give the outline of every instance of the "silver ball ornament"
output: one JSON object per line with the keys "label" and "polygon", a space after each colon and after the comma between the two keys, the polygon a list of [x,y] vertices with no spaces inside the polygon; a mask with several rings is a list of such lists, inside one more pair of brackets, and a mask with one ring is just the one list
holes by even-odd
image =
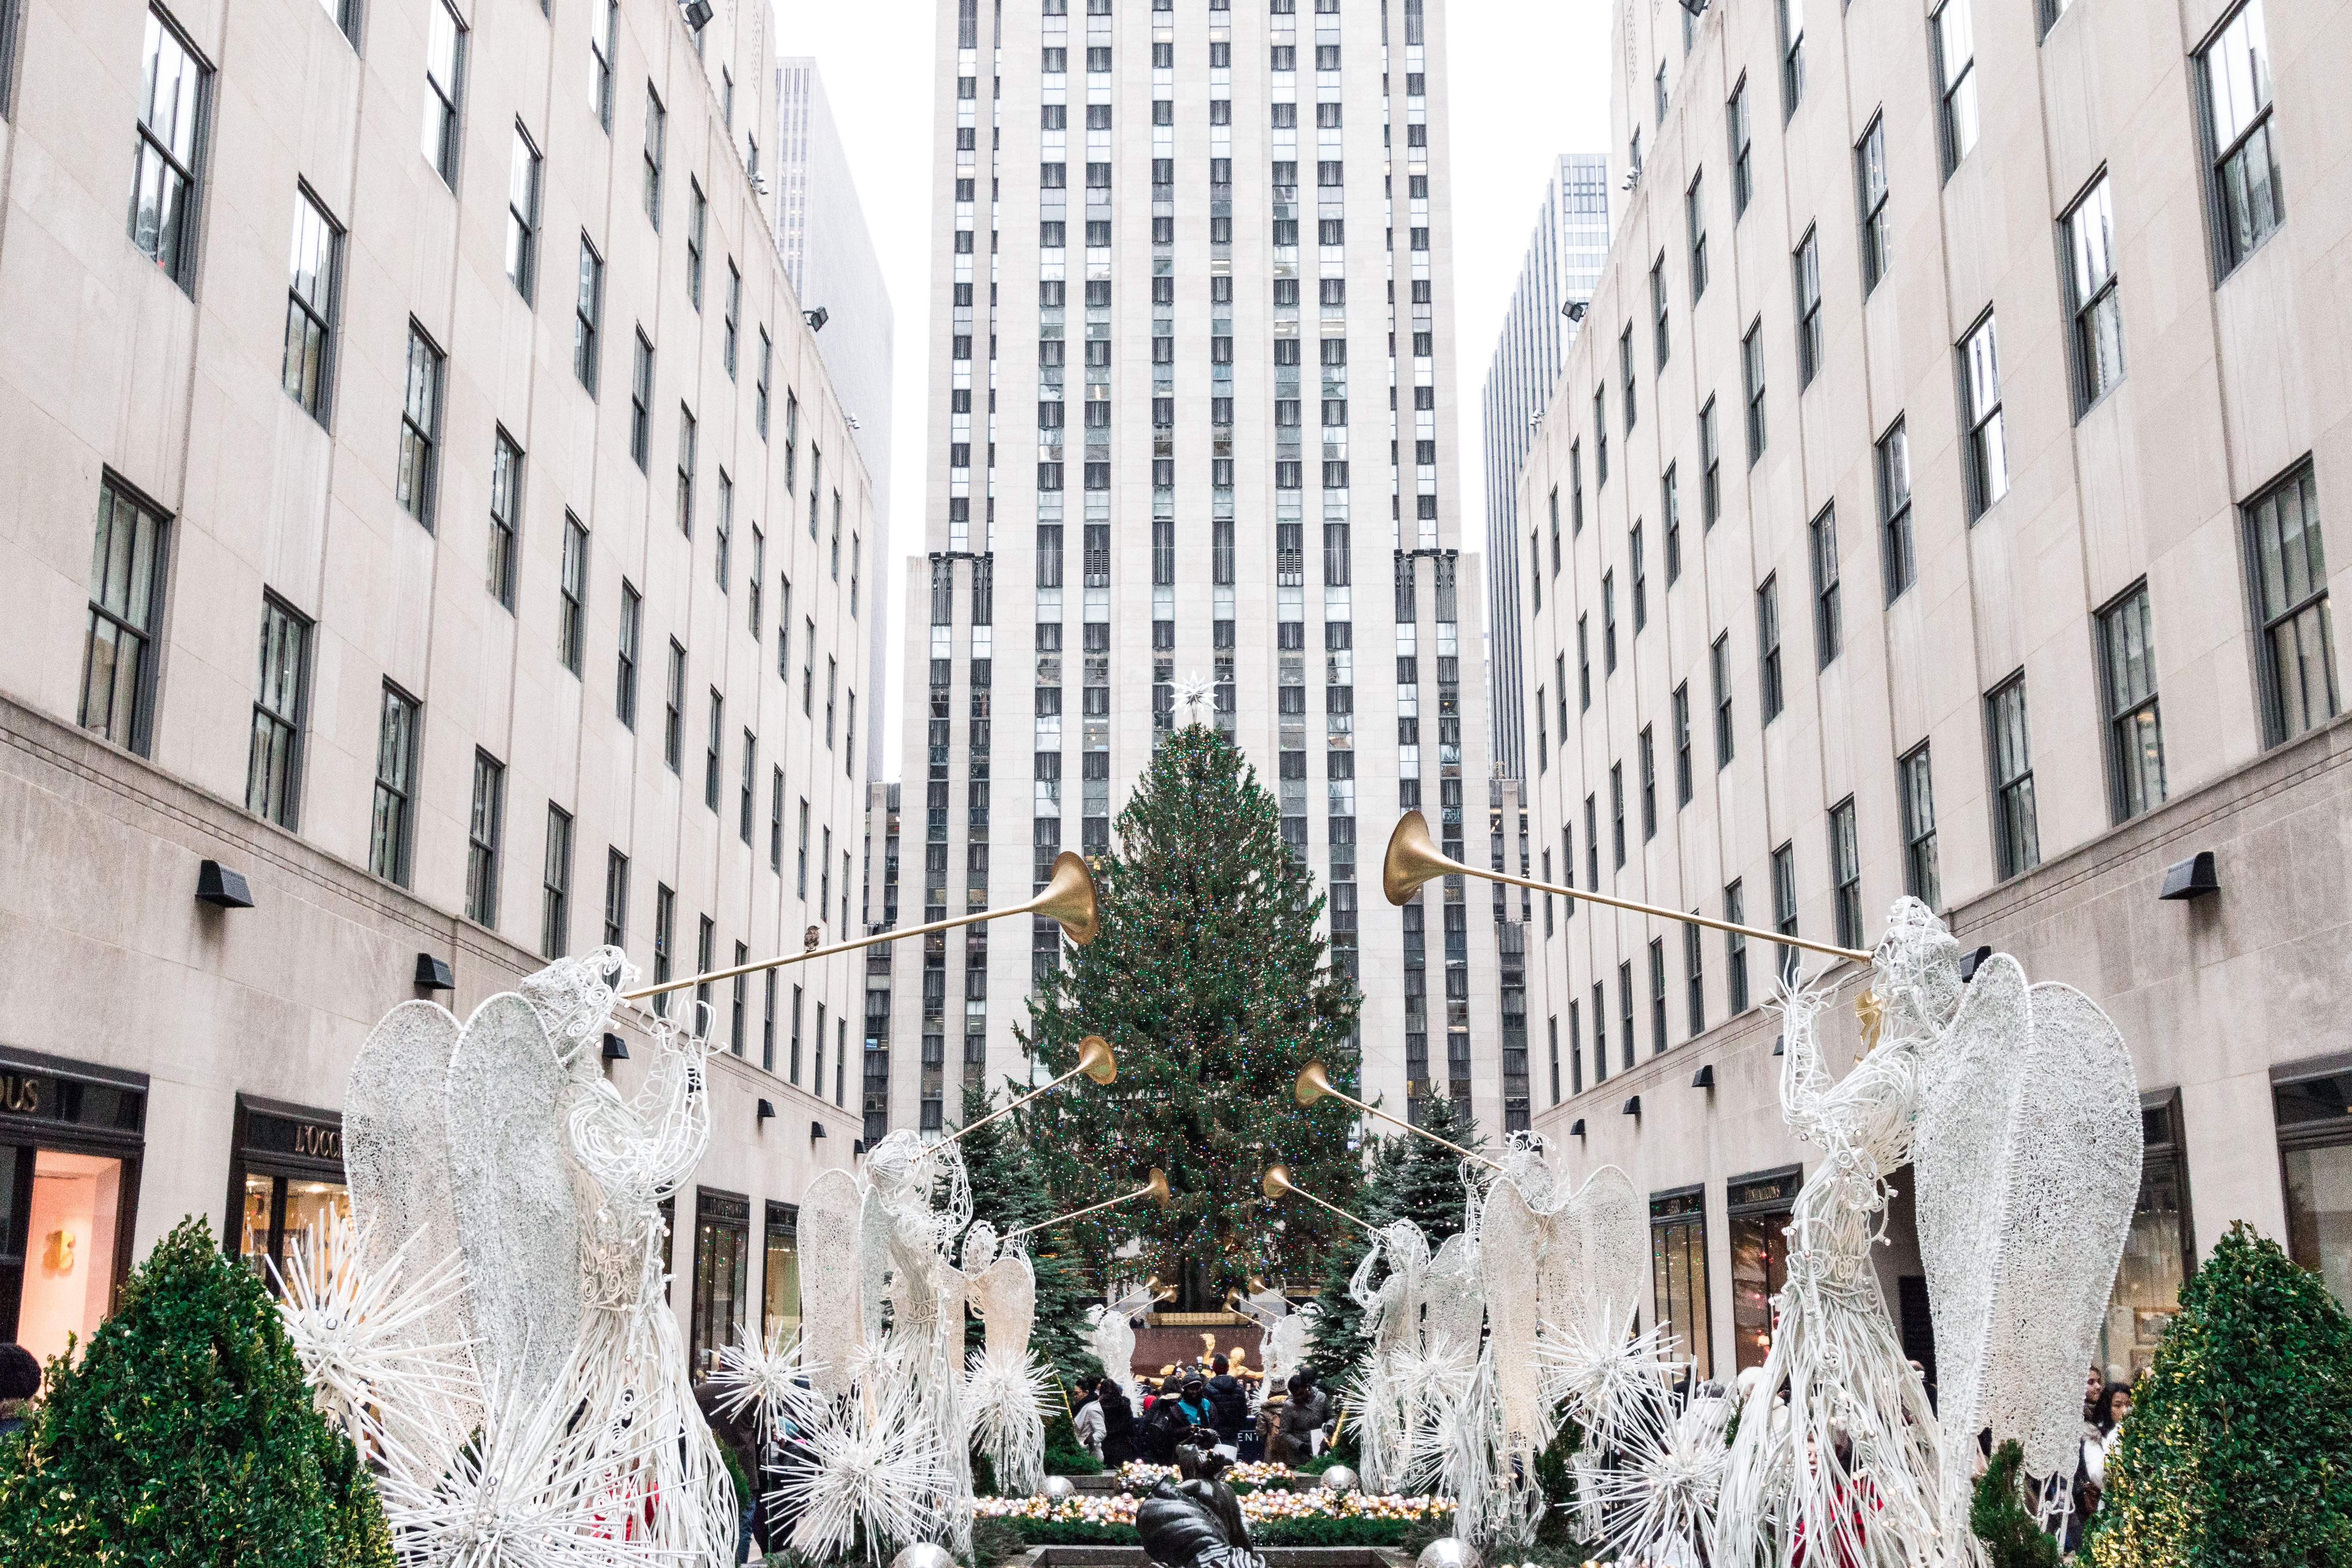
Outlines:
{"label": "silver ball ornament", "polygon": [[[1052,1475],[1045,1478],[1037,1489],[1036,1494],[1051,1501],[1057,1501],[1073,1497],[1076,1489],[1075,1484],[1068,1477],[1061,1475]],[[929,1568],[929,1564],[921,1568]]]}
{"label": "silver ball ornament", "polygon": [[1359,1479],[1354,1470],[1344,1465],[1333,1465],[1321,1473],[1319,1483],[1323,1489],[1334,1492],[1347,1492],[1358,1489]]}
{"label": "silver ball ornament", "polygon": [[958,1568],[952,1554],[940,1545],[928,1542],[917,1542],[902,1548],[892,1559],[890,1568]]}
{"label": "silver ball ornament", "polygon": [[1444,1537],[1433,1542],[1422,1551],[1417,1560],[1417,1568],[1481,1568],[1481,1556],[1469,1542],[1454,1537]]}

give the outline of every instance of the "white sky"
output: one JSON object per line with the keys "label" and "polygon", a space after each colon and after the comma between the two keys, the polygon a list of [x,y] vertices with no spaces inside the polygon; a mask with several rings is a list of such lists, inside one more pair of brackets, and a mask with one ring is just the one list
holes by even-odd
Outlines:
{"label": "white sky", "polygon": [[[1523,258],[1554,156],[1567,151],[1601,151],[1607,135],[1605,61],[1608,10],[1604,0],[1452,0],[1447,8],[1451,86],[1458,447],[1463,545],[1483,550],[1485,514],[1480,395],[1490,355]],[[893,613],[904,603],[898,580],[905,555],[921,547],[929,370],[933,363],[927,314],[932,144],[930,51],[937,0],[774,0],[780,52],[817,58],[892,300],[896,317],[892,559],[884,588]],[[903,671],[903,637],[894,636],[874,720],[895,727]],[[885,775],[898,772],[899,748],[885,744]]]}

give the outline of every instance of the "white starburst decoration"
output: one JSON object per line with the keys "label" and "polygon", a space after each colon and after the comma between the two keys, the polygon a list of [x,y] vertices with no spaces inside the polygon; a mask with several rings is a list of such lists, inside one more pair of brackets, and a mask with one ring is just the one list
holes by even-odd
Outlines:
{"label": "white starburst decoration", "polygon": [[1591,1322],[1571,1321],[1568,1325],[1547,1324],[1537,1352],[1544,1366],[1547,1401],[1566,1404],[1570,1416],[1586,1430],[1588,1450],[1601,1452],[1621,1447],[1629,1434],[1643,1425],[1662,1426],[1666,1418],[1671,1379],[1683,1364],[1665,1359],[1675,1340],[1656,1325],[1637,1334],[1631,1331],[1637,1309],[1630,1305],[1621,1313],[1604,1302]]}
{"label": "white starburst decoration", "polygon": [[730,1419],[755,1410],[762,1433],[772,1441],[778,1440],[785,1426],[803,1425],[814,1396],[810,1386],[819,1368],[807,1355],[805,1342],[797,1329],[786,1334],[781,1322],[763,1339],[756,1334],[718,1352],[718,1366],[708,1380],[716,1397],[715,1409]]}
{"label": "white starburst decoration", "polygon": [[1202,678],[1197,671],[1192,671],[1174,688],[1173,700],[1175,704],[1187,710],[1187,723],[1202,722],[1202,710],[1213,708],[1214,689],[1213,683]]}
{"label": "white starburst decoration", "polygon": [[462,1258],[454,1252],[431,1268],[412,1273],[405,1267],[406,1242],[379,1268],[369,1266],[369,1232],[347,1216],[335,1216],[320,1240],[306,1240],[290,1248],[283,1269],[270,1264],[280,1288],[279,1315],[320,1408],[359,1442],[364,1440],[373,1410],[465,1405],[473,1375],[466,1359],[471,1342],[416,1342],[416,1336],[466,1289]]}
{"label": "white starburst decoration", "polygon": [[938,1493],[941,1458],[937,1428],[919,1406],[916,1392],[904,1379],[882,1381],[817,1413],[770,1499],[780,1512],[795,1518],[790,1544],[805,1558],[823,1562],[845,1554],[862,1542],[868,1560],[878,1563],[899,1546],[920,1540],[944,1504]]}
{"label": "white starburst decoration", "polygon": [[963,1394],[964,1407],[974,1446],[989,1457],[1000,1491],[1009,1495],[1025,1494],[1042,1481],[1045,1442],[1044,1400],[1047,1381],[1046,1369],[1026,1350],[1018,1357],[975,1349],[971,1354]]}

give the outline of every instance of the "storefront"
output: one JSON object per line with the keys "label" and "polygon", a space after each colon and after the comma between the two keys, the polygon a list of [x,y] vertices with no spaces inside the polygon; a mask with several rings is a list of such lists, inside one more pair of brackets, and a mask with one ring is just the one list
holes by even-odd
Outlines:
{"label": "storefront", "polygon": [[1727,1214],[1730,1247],[1735,1371],[1763,1366],[1769,1353],[1774,1328],[1771,1303],[1785,1284],[1788,1244],[1785,1233],[1796,1195],[1802,1186],[1801,1167],[1793,1167],[1737,1178],[1727,1184]]}
{"label": "storefront", "polygon": [[148,1078],[17,1051],[0,1052],[0,1339],[19,1342],[43,1362],[66,1351],[68,1334],[86,1342],[105,1317],[128,1270],[135,1219]]}
{"label": "storefront", "polygon": [[2169,1319],[2178,1310],[2179,1293],[2195,1253],[2178,1090],[2164,1090],[2143,1097],[2143,1163],[2138,1194],[2106,1316],[2102,1324],[2097,1358],[2108,1379],[2129,1382],[2147,1372]]}
{"label": "storefront", "polygon": [[2320,1275],[2339,1301],[2352,1310],[2352,1056],[2274,1070],[2273,1100],[2282,1159],[2290,1255],[2298,1263]]}
{"label": "storefront", "polygon": [[697,1188],[693,1292],[690,1323],[690,1371],[698,1382],[717,1372],[719,1352],[738,1343],[747,1317],[751,1228],[751,1200],[740,1194]]}
{"label": "storefront", "polygon": [[770,1200],[765,1205],[762,1299],[762,1331],[771,1343],[787,1341],[799,1331],[801,1320],[800,1281],[797,1251],[797,1205]]}
{"label": "storefront", "polygon": [[351,1214],[343,1164],[341,1112],[238,1095],[229,1187],[229,1220],[223,1239],[243,1264],[275,1289],[271,1265],[282,1270],[290,1253],[325,1246],[333,1222]]}
{"label": "storefront", "polygon": [[1670,1355],[1693,1361],[1695,1380],[1712,1378],[1713,1365],[1708,1302],[1704,1187],[1694,1186],[1652,1196],[1649,1205],[1653,1258],[1654,1308],[1657,1325],[1677,1341]]}

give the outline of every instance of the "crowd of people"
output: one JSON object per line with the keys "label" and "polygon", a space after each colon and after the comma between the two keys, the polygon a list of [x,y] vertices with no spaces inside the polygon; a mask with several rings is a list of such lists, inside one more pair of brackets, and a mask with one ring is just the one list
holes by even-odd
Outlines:
{"label": "crowd of people", "polygon": [[1171,1465],[1179,1444],[1196,1427],[1215,1432],[1219,1446],[1233,1448],[1234,1458],[1297,1464],[1314,1455],[1328,1437],[1332,1411],[1329,1399],[1310,1371],[1297,1372],[1285,1385],[1269,1388],[1253,1412],[1250,1388],[1231,1372],[1227,1358],[1219,1354],[1206,1365],[1171,1373],[1159,1380],[1135,1379],[1133,1395],[1113,1376],[1090,1376],[1080,1380],[1073,1417],[1077,1438],[1092,1456],[1110,1468],[1135,1460]]}

